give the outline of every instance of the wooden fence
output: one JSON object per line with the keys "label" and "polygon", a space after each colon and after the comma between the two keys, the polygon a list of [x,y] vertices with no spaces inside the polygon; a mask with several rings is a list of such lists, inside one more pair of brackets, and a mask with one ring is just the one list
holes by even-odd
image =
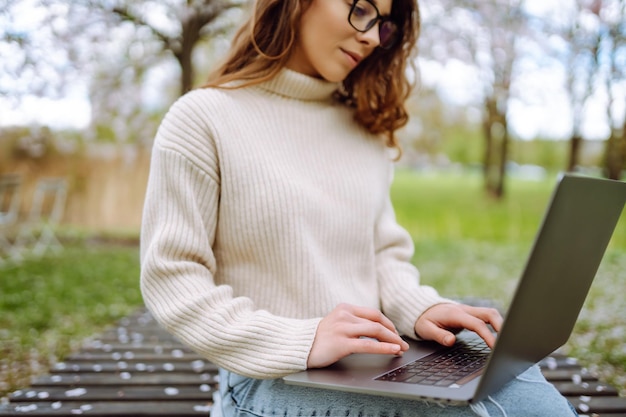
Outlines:
{"label": "wooden fence", "polygon": [[66,178],[68,185],[67,203],[61,225],[92,231],[116,231],[135,232],[139,230],[150,161],[150,150],[136,146],[99,145],[89,147],[85,152],[53,155],[41,160],[33,158],[24,158],[4,161],[0,167],[0,174],[15,173],[20,174],[24,180],[21,209],[24,214],[31,205],[35,187],[38,180],[47,177],[57,177]]}

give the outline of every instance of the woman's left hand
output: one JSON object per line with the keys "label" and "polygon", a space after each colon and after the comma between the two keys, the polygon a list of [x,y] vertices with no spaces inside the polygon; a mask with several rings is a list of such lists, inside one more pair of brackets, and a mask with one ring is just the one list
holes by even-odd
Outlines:
{"label": "woman's left hand", "polygon": [[462,304],[444,303],[435,305],[427,310],[420,316],[415,325],[415,331],[418,336],[425,340],[432,340],[446,346],[450,346],[454,344],[456,340],[455,332],[466,329],[476,332],[479,336],[483,338],[489,347],[493,348],[495,341],[495,337],[487,325],[490,324],[497,333],[502,325],[503,318],[497,310],[492,308],[474,307]]}

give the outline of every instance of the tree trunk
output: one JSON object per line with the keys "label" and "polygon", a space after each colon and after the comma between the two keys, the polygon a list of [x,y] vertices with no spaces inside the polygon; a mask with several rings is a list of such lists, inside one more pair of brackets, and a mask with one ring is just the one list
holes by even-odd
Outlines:
{"label": "tree trunk", "polygon": [[580,161],[580,157],[583,141],[581,134],[575,133],[570,140],[569,155],[567,170],[569,172],[574,172]]}
{"label": "tree trunk", "polygon": [[605,153],[605,173],[607,178],[617,180],[621,179],[621,175],[624,164],[624,158],[623,141],[624,143],[623,134],[618,135],[616,131],[613,131],[610,137],[607,141]]}
{"label": "tree trunk", "polygon": [[181,22],[182,26],[182,32],[180,42],[180,49],[175,54],[181,69],[181,88],[180,92],[182,96],[193,88],[194,78],[194,69],[192,60],[194,49],[200,39],[200,32],[204,24],[201,20],[200,16],[194,15],[189,18]]}
{"label": "tree trunk", "polygon": [[507,125],[506,115],[500,115],[501,120],[501,124],[503,127],[503,134],[501,139],[499,161],[499,170],[498,181],[496,186],[495,193],[496,198],[500,199],[505,195],[505,191],[506,168],[508,160],[509,146],[510,138],[508,132],[508,123]]}
{"label": "tree trunk", "polygon": [[484,155],[483,168],[485,184],[485,188],[488,194],[497,199],[501,199],[505,193],[505,188],[506,166],[508,159],[509,137],[507,130],[507,125],[506,116],[499,111],[496,98],[490,96],[485,103],[485,115],[483,126],[485,141],[485,151]]}
{"label": "tree trunk", "polygon": [[616,128],[612,129],[610,138],[607,141],[605,159],[605,172],[608,179],[620,180],[622,176],[622,172],[626,167],[626,118],[625,116],[621,129]]}
{"label": "tree trunk", "polygon": [[181,69],[181,75],[180,94],[183,95],[189,91],[193,88],[193,82],[194,74],[191,56],[192,56],[192,50],[183,50],[180,54],[176,55],[178,61]]}
{"label": "tree trunk", "polygon": [[621,156],[622,166],[621,164],[622,169],[626,169],[626,115],[625,115],[623,123],[623,125],[621,133]]}
{"label": "tree trunk", "polygon": [[485,109],[486,113],[484,117],[483,126],[484,135],[485,141],[485,146],[483,160],[483,173],[486,191],[489,193],[490,189],[490,177],[491,179],[490,169],[492,162],[494,151],[494,143],[491,126],[492,123],[491,118],[491,113],[489,109],[489,105],[488,101],[485,105]]}

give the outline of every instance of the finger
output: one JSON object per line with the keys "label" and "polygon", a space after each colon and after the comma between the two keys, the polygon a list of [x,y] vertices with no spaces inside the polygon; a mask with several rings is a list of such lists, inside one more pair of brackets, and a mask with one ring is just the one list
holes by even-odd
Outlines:
{"label": "finger", "polygon": [[349,310],[352,317],[353,324],[346,333],[352,337],[363,337],[374,338],[381,342],[386,342],[399,345],[402,351],[408,350],[408,344],[400,336],[394,324],[383,313],[378,310],[369,308],[349,305],[345,305],[341,307]]}
{"label": "finger", "polygon": [[487,345],[492,349],[495,344],[495,337],[491,331],[487,326],[484,320],[480,318],[474,316],[468,313],[460,318],[460,322],[463,327],[478,334],[485,341]]}
{"label": "finger", "polygon": [[493,348],[495,345],[496,338],[486,325],[482,324],[484,325],[479,325],[477,329],[471,329],[476,332],[486,343],[490,348]]}
{"label": "finger", "polygon": [[388,328],[379,323],[363,319],[361,323],[351,326],[350,327],[350,336],[354,338],[363,338],[374,339],[380,343],[386,343],[396,345],[398,345],[402,351],[408,350],[409,345],[394,331],[389,330]]}
{"label": "finger", "polygon": [[422,322],[419,331],[419,336],[426,340],[432,340],[442,345],[447,346],[451,346],[456,342],[456,337],[453,333],[446,329],[441,327],[435,323],[429,320]]}
{"label": "finger", "polygon": [[478,307],[464,306],[466,311],[470,314],[482,320],[483,322],[488,323],[493,327],[496,332],[500,331],[503,321],[503,319],[500,313],[497,309],[491,308],[482,308]]}
{"label": "finger", "polygon": [[352,306],[353,311],[352,311],[354,315],[360,318],[379,323],[391,331],[397,334],[398,333],[392,321],[388,318],[380,311],[376,309],[366,308],[367,307]]}
{"label": "finger", "polygon": [[351,353],[366,353],[373,354],[396,355],[402,355],[405,350],[400,344],[384,342],[382,342],[376,339],[368,338],[361,338],[357,339],[351,339],[347,342],[349,345],[349,349]]}

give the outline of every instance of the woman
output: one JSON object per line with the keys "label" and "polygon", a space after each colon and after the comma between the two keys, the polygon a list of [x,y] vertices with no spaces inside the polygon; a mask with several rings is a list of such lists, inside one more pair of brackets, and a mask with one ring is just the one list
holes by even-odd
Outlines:
{"label": "woman", "polygon": [[[434,289],[419,284],[419,272],[409,263],[414,249],[409,235],[396,223],[389,197],[393,158],[389,149],[399,149],[394,132],[408,121],[404,103],[410,89],[405,73],[416,43],[420,16],[413,0],[257,0],[251,19],[237,33],[231,53],[205,88],[192,91],[174,104],[164,119],[156,137],[142,229],[142,291],[147,305],[159,322],[182,341],[220,367],[222,402],[213,409],[214,415],[474,415],[470,408],[436,407],[423,403],[294,387],[283,384],[280,376],[310,368],[326,366],[351,353],[361,352],[398,355],[408,348],[400,335],[454,344],[454,331],[465,327],[480,334],[491,347],[495,340],[487,325],[499,330],[503,318],[494,310],[460,305],[440,297]],[[524,378],[540,383],[517,381],[474,411],[484,413],[508,407],[508,415],[526,403],[525,415],[572,416],[566,401],[532,369]]]}

